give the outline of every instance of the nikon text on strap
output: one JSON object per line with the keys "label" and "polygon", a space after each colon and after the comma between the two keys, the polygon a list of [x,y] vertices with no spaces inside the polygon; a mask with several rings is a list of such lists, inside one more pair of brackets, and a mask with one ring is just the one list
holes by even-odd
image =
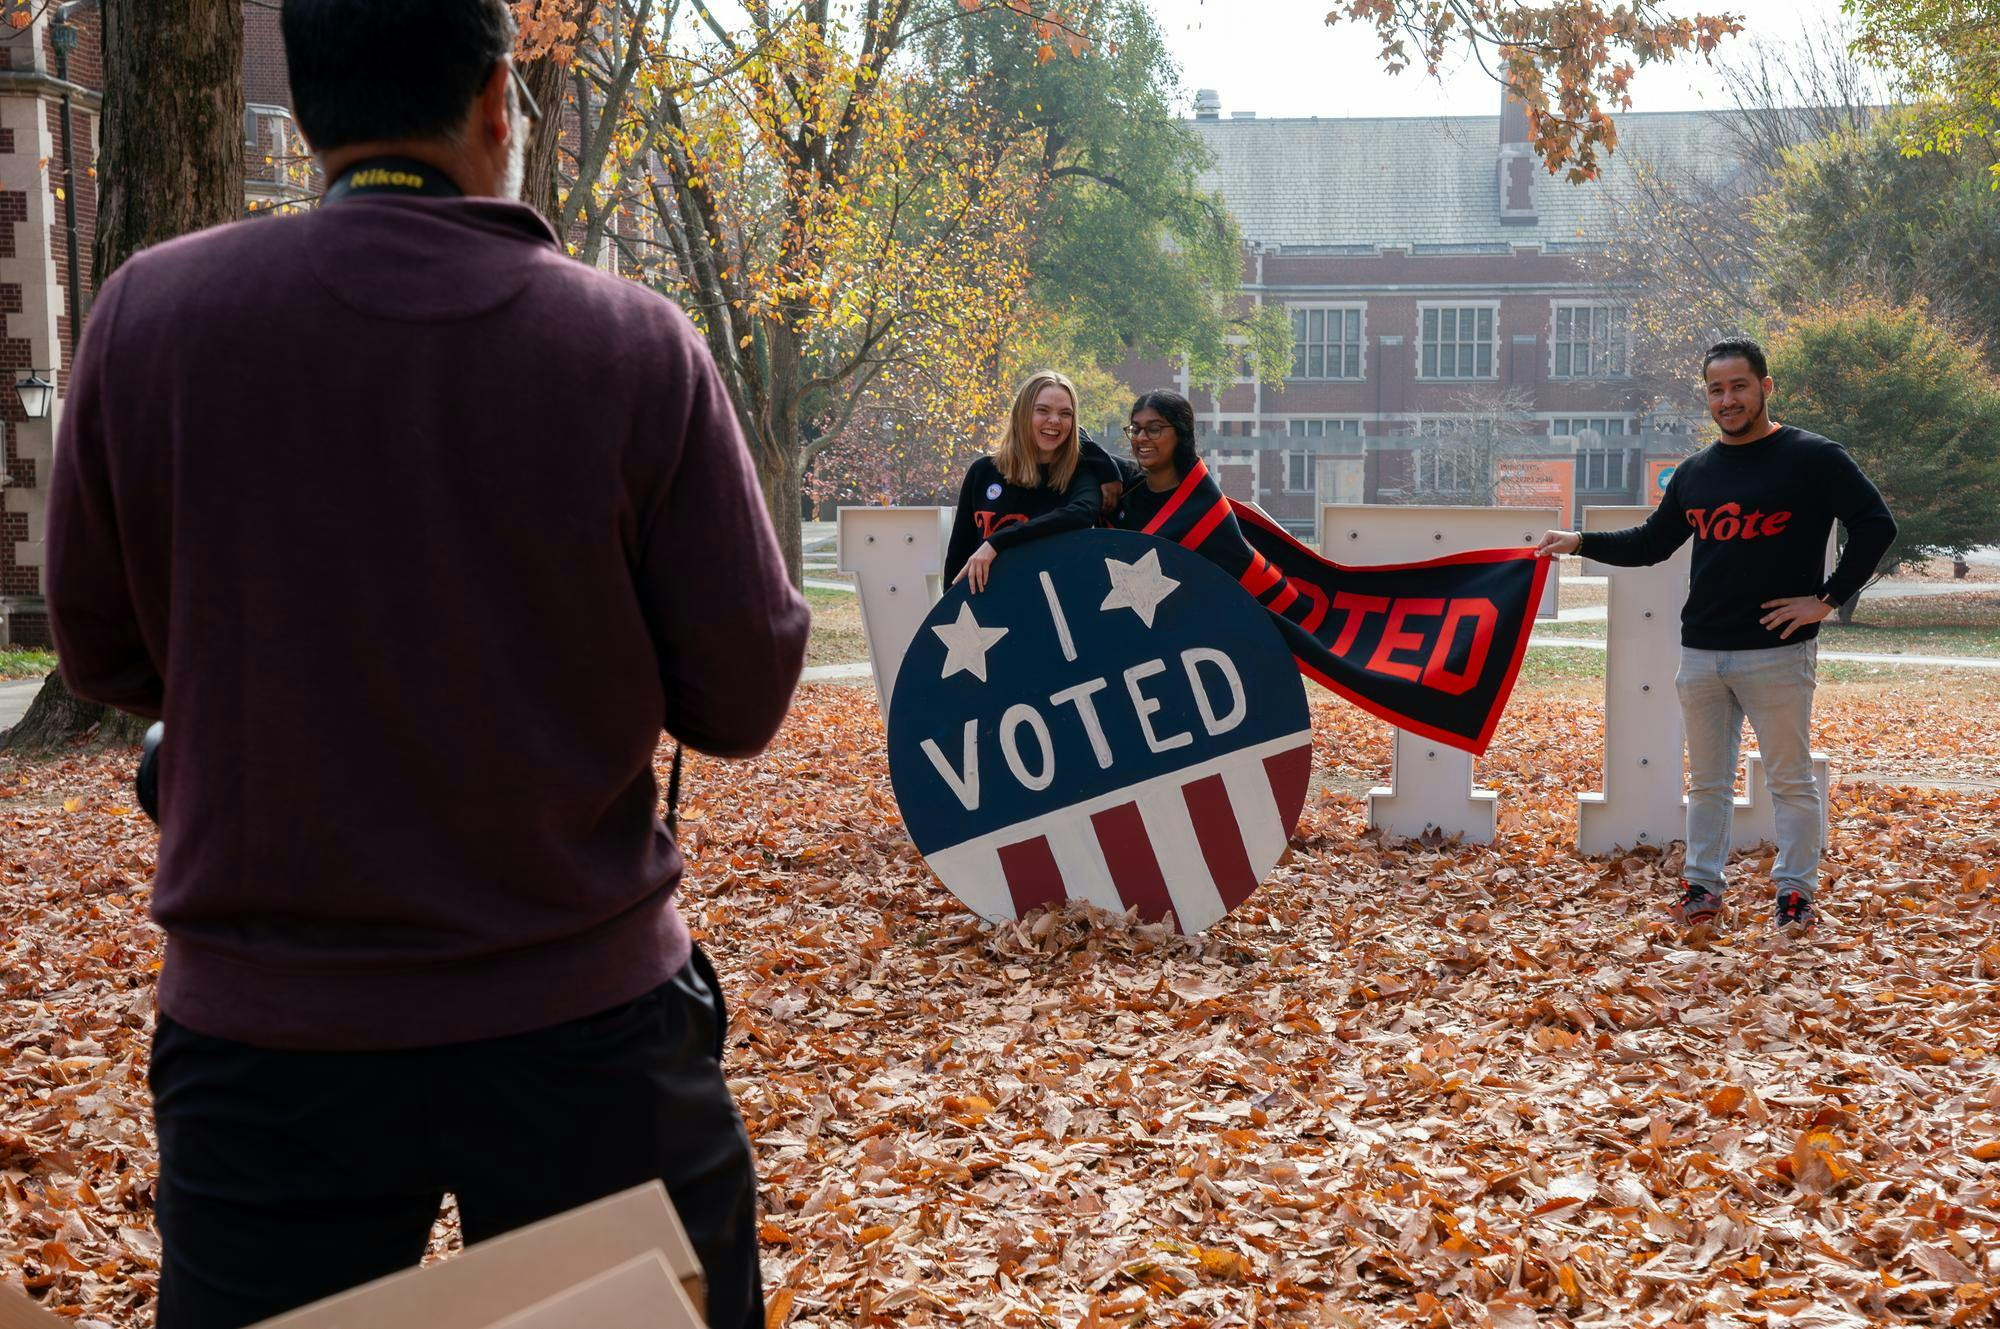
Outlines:
{"label": "nikon text on strap", "polygon": [[442,170],[427,163],[404,157],[384,157],[364,160],[347,169],[330,186],[323,198],[323,204],[331,204],[355,197],[390,195],[430,197],[461,197],[464,193]]}

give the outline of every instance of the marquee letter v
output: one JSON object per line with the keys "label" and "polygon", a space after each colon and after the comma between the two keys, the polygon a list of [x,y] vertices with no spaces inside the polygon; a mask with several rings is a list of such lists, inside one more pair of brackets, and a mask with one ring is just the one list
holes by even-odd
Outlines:
{"label": "marquee letter v", "polygon": [[964,724],[962,769],[955,770],[945,757],[935,739],[925,739],[921,745],[922,750],[967,812],[976,811],[979,805],[979,775],[977,755],[977,719],[968,719]]}

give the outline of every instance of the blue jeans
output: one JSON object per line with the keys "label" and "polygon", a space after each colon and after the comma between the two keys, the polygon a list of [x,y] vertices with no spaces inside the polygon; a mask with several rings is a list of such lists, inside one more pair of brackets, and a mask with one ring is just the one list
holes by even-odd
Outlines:
{"label": "blue jeans", "polygon": [[1810,755],[1810,717],[1816,682],[1817,639],[1762,649],[1722,651],[1683,647],[1676,685],[1682,705],[1689,777],[1684,879],[1719,894],[1731,844],[1734,789],[1742,724],[1747,716],[1758,741],[1772,799],[1778,850],[1773,876],[1777,889],[1796,888],[1810,898],[1816,888],[1825,814]]}

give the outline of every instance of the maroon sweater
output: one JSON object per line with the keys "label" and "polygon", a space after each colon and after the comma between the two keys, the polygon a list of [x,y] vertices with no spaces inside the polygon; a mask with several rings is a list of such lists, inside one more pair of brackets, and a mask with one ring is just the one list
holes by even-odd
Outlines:
{"label": "maroon sweater", "polygon": [[661,729],[710,754],[754,755],[780,726],[802,663],[809,613],[788,582],[737,422],[706,347],[683,314],[653,293],[568,260],[532,210],[496,200],[371,196],[302,216],[227,225],[140,253],[103,288],[67,391],[49,507],[47,588],[64,678],[81,695],[168,722],[161,774],[164,821],[152,912],[170,936],[158,999],[168,1015],[197,1031],[275,1048],[415,1047],[529,1031],[619,1004],[666,980],[686,962],[690,939],[672,901],[683,860],[659,818],[652,762]]}

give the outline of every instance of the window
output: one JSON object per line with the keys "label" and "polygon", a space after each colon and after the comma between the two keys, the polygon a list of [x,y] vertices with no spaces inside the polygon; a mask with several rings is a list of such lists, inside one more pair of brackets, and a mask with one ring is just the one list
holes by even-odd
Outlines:
{"label": "window", "polygon": [[1421,445],[1409,461],[1412,466],[1412,486],[1421,494],[1470,494],[1472,490],[1472,459],[1461,446],[1454,446],[1450,440],[1431,440]]}
{"label": "window", "polygon": [[1596,378],[1625,376],[1627,360],[1627,315],[1624,307],[1605,305],[1556,305],[1554,309],[1553,358],[1552,375],[1556,378]]}
{"label": "window", "polygon": [[1362,379],[1362,306],[1337,308],[1295,308],[1291,310],[1294,335],[1294,358],[1291,375],[1295,379]]}
{"label": "window", "polygon": [[1421,377],[1448,379],[1490,378],[1494,375],[1495,308],[1487,307],[1427,308],[1421,312]]}
{"label": "window", "polygon": [[1309,493],[1315,490],[1316,458],[1314,453],[1302,451],[1287,451],[1285,455],[1285,469],[1284,488],[1287,493]]}
{"label": "window", "polygon": [[1293,419],[1287,422],[1287,435],[1296,438],[1337,438],[1358,439],[1361,435],[1361,422],[1357,420],[1335,419]]}
{"label": "window", "polygon": [[1440,501],[1460,502],[1473,495],[1493,495],[1498,458],[1509,450],[1516,435],[1496,428],[1495,420],[1477,415],[1441,415],[1422,418],[1415,426],[1412,459],[1412,486],[1417,493],[1440,495]]}
{"label": "window", "polygon": [[1606,444],[1608,440],[1622,440],[1627,434],[1627,420],[1615,418],[1557,418],[1551,422],[1551,435],[1576,437],[1578,486],[1581,490],[1614,491],[1629,489],[1632,483],[1631,472],[1636,470],[1632,450],[1619,443]]}

